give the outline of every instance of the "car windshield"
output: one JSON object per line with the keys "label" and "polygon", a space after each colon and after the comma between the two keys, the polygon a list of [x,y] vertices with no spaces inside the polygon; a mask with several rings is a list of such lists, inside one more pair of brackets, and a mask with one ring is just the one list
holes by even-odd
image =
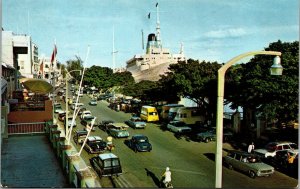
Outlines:
{"label": "car windshield", "polygon": [[118,159],[108,159],[104,161],[104,167],[119,166],[119,162]]}

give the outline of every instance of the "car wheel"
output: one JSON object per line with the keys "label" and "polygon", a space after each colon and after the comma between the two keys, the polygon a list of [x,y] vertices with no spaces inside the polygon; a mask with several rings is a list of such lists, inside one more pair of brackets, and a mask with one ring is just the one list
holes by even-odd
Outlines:
{"label": "car wheel", "polygon": [[137,148],[135,146],[134,151],[136,154],[137,152]]}
{"label": "car wheel", "polygon": [[210,138],[205,138],[205,140],[204,140],[207,144],[210,140]]}
{"label": "car wheel", "polygon": [[250,178],[254,178],[253,179],[257,176],[256,175],[254,171],[249,171],[249,174]]}

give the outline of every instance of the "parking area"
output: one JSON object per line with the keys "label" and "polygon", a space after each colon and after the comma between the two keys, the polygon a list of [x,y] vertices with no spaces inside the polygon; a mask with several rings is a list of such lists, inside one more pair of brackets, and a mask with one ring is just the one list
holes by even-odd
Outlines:
{"label": "parking area", "polygon": [[53,151],[46,135],[24,135],[20,136],[11,136],[3,141],[1,152],[1,184],[10,188],[19,188],[23,187],[38,188],[62,188],[69,187],[67,180],[64,175],[61,167]]}

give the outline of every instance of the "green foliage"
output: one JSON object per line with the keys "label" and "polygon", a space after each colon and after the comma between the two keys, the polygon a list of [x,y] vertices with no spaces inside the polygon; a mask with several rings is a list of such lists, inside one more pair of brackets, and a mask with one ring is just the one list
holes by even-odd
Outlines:
{"label": "green foliage", "polygon": [[241,71],[242,75],[239,74],[235,86],[236,90],[228,93],[225,97],[228,100],[234,102],[234,106],[241,106],[246,107],[246,106],[260,114],[265,118],[270,120],[277,119],[281,122],[283,122],[297,119],[298,115],[298,90],[299,76],[298,78],[299,70],[299,42],[285,43],[279,42],[272,43],[264,50],[271,51],[278,51],[282,53],[281,62],[284,69],[282,76],[271,76],[269,70],[273,62],[274,56],[259,55],[252,58],[248,64],[242,65]]}
{"label": "green foliage", "polygon": [[[83,70],[83,61],[79,58],[81,57],[77,57],[76,56],[77,60],[69,60],[65,63],[67,63],[67,66],[66,67],[68,72],[72,71],[73,70]],[[81,74],[78,72],[72,72],[69,74],[71,74],[74,79],[75,77],[75,80],[80,81],[81,79]]]}

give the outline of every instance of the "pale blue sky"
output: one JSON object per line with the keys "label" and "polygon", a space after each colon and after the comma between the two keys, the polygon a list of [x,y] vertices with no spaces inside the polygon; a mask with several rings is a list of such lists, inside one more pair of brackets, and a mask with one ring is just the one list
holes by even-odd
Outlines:
{"label": "pale blue sky", "polygon": [[[125,67],[126,61],[135,55],[143,52],[141,30],[144,30],[144,42],[149,33],[154,32],[156,24],[155,5],[158,1],[160,10],[161,36],[163,46],[170,49],[172,53],[178,53],[181,41],[184,45],[185,55],[189,58],[210,61],[226,62],[236,56],[245,52],[256,50],[262,50],[272,42],[279,40],[289,42],[299,40],[299,0],[293,0],[162,0],[40,0],[2,0],[2,23],[4,30],[31,35],[34,43],[38,45],[40,55],[51,56],[55,39],[58,51],[57,59],[63,63],[70,59],[75,59],[75,55],[79,55],[85,61],[88,45],[90,45],[90,51],[87,63],[87,67],[94,65],[112,67],[112,37],[113,25],[115,29],[115,48],[118,52],[116,56],[116,67]],[[151,11],[151,18],[146,17]]]}

